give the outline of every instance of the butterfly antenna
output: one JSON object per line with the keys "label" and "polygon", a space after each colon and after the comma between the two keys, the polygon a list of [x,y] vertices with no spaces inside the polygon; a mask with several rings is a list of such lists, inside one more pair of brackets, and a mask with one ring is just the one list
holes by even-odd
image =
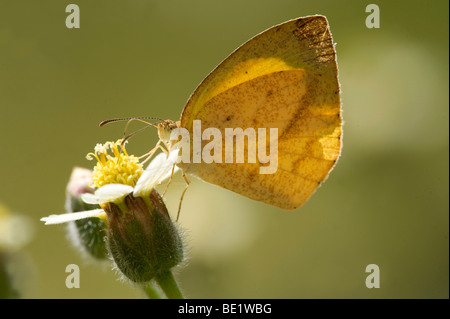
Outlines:
{"label": "butterfly antenna", "polygon": [[128,118],[116,118],[105,120],[99,123],[99,125],[100,127],[110,123],[121,121],[128,121],[130,122],[134,120],[138,120],[148,124],[150,124],[146,122],[143,120],[150,119],[155,119],[160,121],[164,121],[163,119],[156,117],[130,117]]}
{"label": "butterfly antenna", "polygon": [[121,145],[123,145],[128,139],[142,131],[150,127],[154,126],[154,124],[149,124],[131,133],[123,138],[121,142]]}
{"label": "butterfly antenna", "polygon": [[[105,120],[99,123],[100,128],[101,127],[110,123],[121,121],[127,121],[127,123],[125,127],[122,140],[121,145],[124,145],[125,142],[133,136],[151,126],[156,127],[159,123],[164,122],[164,120],[160,118],[156,117],[129,117],[127,118],[116,118]],[[140,121],[146,124],[146,126],[142,128],[137,130],[126,136],[125,135],[129,124],[135,120]],[[147,119],[154,119],[159,120],[159,122],[151,123],[144,121]]]}

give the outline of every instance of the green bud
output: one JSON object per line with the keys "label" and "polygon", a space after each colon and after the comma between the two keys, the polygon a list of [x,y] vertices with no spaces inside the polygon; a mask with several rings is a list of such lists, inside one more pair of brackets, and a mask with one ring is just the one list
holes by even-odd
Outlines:
{"label": "green bud", "polygon": [[137,283],[147,282],[159,275],[168,271],[183,260],[183,244],[177,229],[171,220],[166,207],[157,191],[153,189],[148,198],[133,197],[131,194],[124,198],[124,202],[118,205],[109,202],[104,208],[107,215],[108,233],[108,245],[110,253],[121,272],[130,280]]}
{"label": "green bud", "polygon": [[[104,239],[106,236],[106,226],[104,220],[94,217],[70,222],[68,227],[71,238],[75,245],[85,254],[92,257],[97,260],[102,260],[107,258],[107,253],[106,244]],[[81,194],[86,193],[93,193],[94,189],[90,187],[88,183],[91,179],[92,171],[84,168],[75,167],[72,172],[66,191],[66,210],[68,213],[77,212],[99,208],[99,205],[86,204],[81,199]]]}

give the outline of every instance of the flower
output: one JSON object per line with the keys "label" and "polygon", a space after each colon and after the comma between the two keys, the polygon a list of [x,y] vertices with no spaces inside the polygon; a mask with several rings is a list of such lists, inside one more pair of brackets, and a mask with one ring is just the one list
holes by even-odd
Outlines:
{"label": "flower", "polygon": [[[87,155],[88,159],[96,158],[98,162],[94,169],[92,176],[92,184],[96,186],[99,185],[94,194],[88,192],[81,194],[81,199],[88,204],[98,204],[102,208],[64,214],[50,216],[41,218],[45,225],[59,224],[91,217],[96,217],[106,220],[106,214],[103,207],[108,203],[120,203],[128,195],[132,193],[134,197],[146,197],[150,196],[152,189],[159,184],[168,178],[179,169],[175,164],[178,156],[178,149],[174,149],[167,155],[163,153],[158,154],[150,163],[145,170],[142,170],[142,166],[134,156],[128,156],[124,146],[120,147],[124,153],[121,153],[119,149],[120,140],[116,142],[108,142],[103,145],[98,143],[95,148],[95,153],[90,153]],[[115,157],[107,154],[108,147],[112,149]],[[125,183],[118,183],[122,181]]]}
{"label": "flower", "polygon": [[[98,162],[94,168],[92,175],[92,186],[98,188],[104,185],[111,184],[123,184],[133,186],[141,175],[143,171],[142,166],[139,162],[139,159],[133,155],[128,155],[125,148],[125,143],[124,145],[120,139],[116,142],[108,142],[104,144],[97,144],[94,149],[94,153],[88,153],[86,157],[89,160],[96,158]],[[110,149],[114,156],[108,155],[108,149]]]}
{"label": "flower", "polygon": [[[171,220],[164,202],[154,187],[169,177],[178,169],[175,165],[178,155],[178,148],[173,149],[169,154],[162,153],[156,156],[144,171],[137,157],[128,155],[123,144],[118,141],[96,145],[94,153],[88,153],[88,159],[97,158],[97,163],[92,174],[91,186],[98,187],[94,193],[86,192],[80,195],[82,202],[91,205],[97,205],[101,208],[58,215],[51,215],[41,219],[46,225],[63,223],[87,218],[96,217],[104,219],[106,227],[106,242],[109,252],[118,268],[124,276],[136,283],[146,283],[154,278],[158,280],[167,276],[171,268],[179,264],[183,258],[183,244],[177,229]],[[112,151],[113,155],[108,154],[108,150]]]}

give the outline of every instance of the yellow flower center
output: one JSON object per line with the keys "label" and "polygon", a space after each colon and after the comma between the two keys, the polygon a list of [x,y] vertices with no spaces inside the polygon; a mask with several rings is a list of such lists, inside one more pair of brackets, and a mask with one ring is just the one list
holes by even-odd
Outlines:
{"label": "yellow flower center", "polygon": [[[121,139],[116,142],[107,142],[103,145],[98,143],[94,149],[94,153],[88,153],[86,157],[88,160],[97,159],[97,163],[93,170],[91,185],[93,187],[100,187],[109,184],[123,184],[135,187],[137,181],[143,172],[143,165],[139,163],[139,159],[133,155],[128,155],[126,151],[125,146],[121,144]],[[108,148],[113,153],[108,155]]]}

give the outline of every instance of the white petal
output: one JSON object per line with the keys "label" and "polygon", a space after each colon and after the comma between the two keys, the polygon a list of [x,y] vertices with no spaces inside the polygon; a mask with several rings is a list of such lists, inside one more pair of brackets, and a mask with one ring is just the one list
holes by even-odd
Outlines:
{"label": "white petal", "polygon": [[[163,153],[158,154],[154,159],[148,166],[142,175],[139,179],[134,189],[133,195],[136,197],[144,195],[150,193],[151,190],[165,179],[171,176],[173,167],[177,159],[178,155],[179,149],[174,149],[176,150],[171,151],[168,157]],[[174,173],[179,169],[175,166]]]}
{"label": "white petal", "polygon": [[122,199],[123,198],[129,194],[133,192],[133,187],[128,185],[122,184],[108,184],[99,188],[95,191],[95,195],[99,198],[99,204],[105,203],[108,202],[115,202]]}
{"label": "white petal", "polygon": [[49,215],[51,216],[41,218],[41,221],[45,221],[45,225],[59,224],[68,222],[87,218],[92,217],[100,217],[106,214],[105,213],[102,209],[96,209],[94,210],[84,211],[80,212],[63,214],[57,215]]}
{"label": "white petal", "polygon": [[174,169],[174,165],[178,156],[178,154],[179,150],[177,149],[172,151],[171,151],[168,157],[163,163],[155,177],[155,181],[154,185],[156,185],[160,183],[167,178],[171,176],[172,172],[173,168],[175,173],[176,172],[178,168],[177,169],[176,165]]}
{"label": "white petal", "polygon": [[177,144],[174,145],[176,146],[170,153],[168,159],[171,163],[176,163],[177,161],[178,155],[180,150],[178,146],[177,148]]}
{"label": "white petal", "polygon": [[158,172],[160,171],[163,164],[166,159],[166,155],[164,153],[160,153],[155,157],[145,170],[139,179],[134,189],[133,196],[140,196],[144,194],[148,194],[155,185],[157,181]]}
{"label": "white petal", "polygon": [[175,165],[176,162],[178,157],[179,149],[173,149],[175,150],[171,151],[168,158],[164,164],[160,171],[161,172],[158,180],[158,184],[162,182],[168,178],[172,175],[172,168],[174,175],[179,169],[179,167]]}
{"label": "white petal", "polygon": [[[159,184],[170,177],[172,175],[172,171],[173,163],[169,168],[164,175],[161,176],[158,184]],[[175,165],[174,167],[173,174],[175,174],[179,169],[179,167]]]}
{"label": "white petal", "polygon": [[116,202],[121,200],[133,191],[133,187],[128,185],[120,184],[107,184],[97,189],[94,194],[86,193],[81,195],[81,199],[86,203],[91,204],[101,204],[109,202]]}
{"label": "white petal", "polygon": [[99,204],[98,198],[99,197],[95,195],[90,193],[84,193],[80,195],[82,196],[81,197],[82,201],[88,204]]}

